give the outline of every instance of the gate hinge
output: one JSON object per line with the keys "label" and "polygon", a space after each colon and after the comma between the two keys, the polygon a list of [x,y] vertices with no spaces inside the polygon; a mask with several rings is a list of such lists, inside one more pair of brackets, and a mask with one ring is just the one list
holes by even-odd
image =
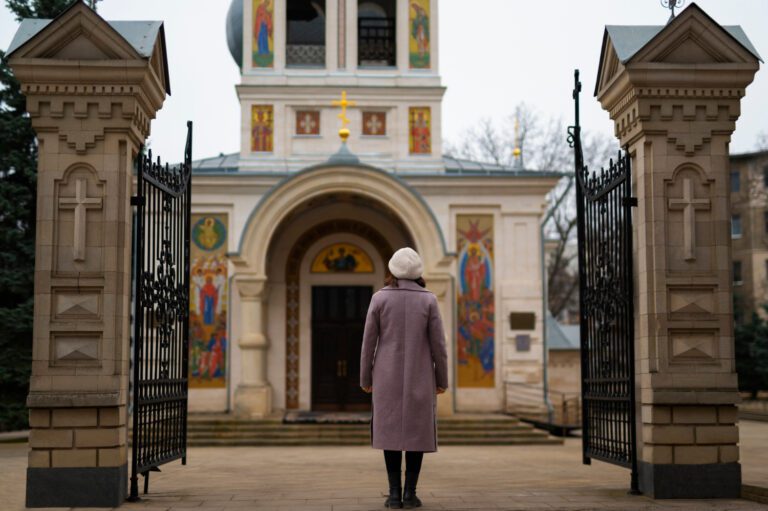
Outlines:
{"label": "gate hinge", "polygon": [[143,206],[144,204],[144,198],[142,197],[136,196],[132,196],[130,199],[130,205],[133,206],[139,206],[139,205]]}
{"label": "gate hinge", "polygon": [[625,197],[624,200],[624,206],[631,207],[637,207],[638,205],[638,201],[637,197]]}

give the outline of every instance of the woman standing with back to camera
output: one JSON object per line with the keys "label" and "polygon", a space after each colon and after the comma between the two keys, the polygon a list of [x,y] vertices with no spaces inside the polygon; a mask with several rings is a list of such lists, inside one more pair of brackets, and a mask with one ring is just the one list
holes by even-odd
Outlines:
{"label": "woman standing with back to camera", "polygon": [[[406,247],[395,252],[388,265],[391,275],[387,277],[386,286],[373,295],[367,315],[362,344],[360,384],[364,391],[373,393],[372,434],[372,448],[383,449],[389,484],[389,495],[384,506],[391,508],[410,508],[422,506],[415,493],[424,452],[437,452],[436,409],[436,394],[444,393],[447,387],[447,357],[443,327],[435,295],[425,289],[426,283],[422,277],[423,265],[421,258],[413,249]],[[404,491],[401,482],[402,451],[406,458]]]}

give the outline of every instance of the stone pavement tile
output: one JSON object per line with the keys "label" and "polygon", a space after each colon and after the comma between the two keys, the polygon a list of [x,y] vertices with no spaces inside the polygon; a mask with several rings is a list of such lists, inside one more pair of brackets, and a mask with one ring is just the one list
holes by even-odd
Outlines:
{"label": "stone pavement tile", "polygon": [[[212,492],[206,492],[205,489],[199,489],[197,490],[191,490],[188,492],[177,492],[165,494],[165,496],[170,497],[199,498],[206,501],[226,501],[233,500],[234,493],[225,493],[219,494]],[[154,498],[154,494],[151,494]]]}
{"label": "stone pavement tile", "polygon": [[197,498],[193,497],[190,499],[185,499],[172,502],[169,503],[169,507],[173,509],[179,509],[198,508],[202,506],[203,502],[202,498]]}
{"label": "stone pavement tile", "polygon": [[380,511],[387,508],[383,508],[383,502],[379,502],[378,504],[364,504],[358,503],[336,504],[332,506],[332,511]]}
{"label": "stone pavement tile", "polygon": [[[382,510],[387,484],[381,453],[368,447],[341,447],[191,448],[187,467],[174,463],[163,466],[163,472],[152,475],[149,494],[137,503],[127,503],[119,509],[126,511],[238,511],[242,510],[299,511],[355,511]],[[424,510],[470,511],[479,509],[517,511],[533,510],[668,511],[768,511],[768,506],[745,501],[654,501],[645,497],[627,495],[629,474],[625,469],[602,463],[582,466],[579,439],[567,439],[564,446],[445,446],[436,454],[425,457],[418,493],[424,502]],[[0,445],[0,511],[23,510],[27,449],[24,444],[12,446]],[[744,480],[758,479],[768,471],[768,449],[751,449],[754,443],[768,444],[768,423],[742,423],[742,442]]]}
{"label": "stone pavement tile", "polygon": [[256,499],[252,499],[248,500],[242,500],[234,501],[236,500],[222,501],[203,501],[205,505],[222,507],[220,508],[224,509],[247,509],[257,505],[260,501]]}

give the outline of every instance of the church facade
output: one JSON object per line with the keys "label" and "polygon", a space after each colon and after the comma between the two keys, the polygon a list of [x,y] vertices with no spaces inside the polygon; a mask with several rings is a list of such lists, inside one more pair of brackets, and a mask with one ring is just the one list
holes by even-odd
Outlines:
{"label": "church facade", "polygon": [[[359,389],[359,362],[363,323],[371,294],[383,286],[388,258],[400,247],[411,246],[422,255],[427,288],[436,294],[445,326],[450,368],[450,389],[438,399],[439,413],[532,410],[544,404],[516,397],[515,385],[542,386],[543,302],[540,225],[546,206],[546,195],[559,180],[559,173],[506,168],[442,156],[441,108],[444,91],[439,72],[437,0],[233,0],[227,22],[229,47],[242,75],[236,89],[241,107],[240,152],[194,162],[191,263],[190,338],[190,410],[258,417],[286,411],[362,411],[370,409],[370,397]],[[339,127],[348,129],[340,142]]]}

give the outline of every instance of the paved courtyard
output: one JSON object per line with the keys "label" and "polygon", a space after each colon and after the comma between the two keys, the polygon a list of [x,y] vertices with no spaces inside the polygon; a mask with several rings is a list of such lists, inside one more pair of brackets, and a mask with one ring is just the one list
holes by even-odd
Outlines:
{"label": "paved courtyard", "polygon": [[[194,448],[190,450],[188,467],[175,463],[152,475],[150,494],[139,503],[127,503],[120,509],[130,511],[164,511],[193,508],[199,510],[261,509],[315,511],[362,511],[383,509],[383,491],[387,488],[383,460],[379,451],[356,447]],[[658,501],[627,495],[628,471],[602,463],[586,466],[580,465],[580,440],[568,439],[564,446],[445,446],[438,453],[426,456],[419,489],[425,509],[462,510],[474,509],[533,510],[647,510],[768,510],[767,506],[743,500],[719,501]],[[0,510],[23,510],[27,448],[25,444],[1,444],[0,449]],[[745,484],[768,485],[768,423],[741,422],[742,459]]]}

